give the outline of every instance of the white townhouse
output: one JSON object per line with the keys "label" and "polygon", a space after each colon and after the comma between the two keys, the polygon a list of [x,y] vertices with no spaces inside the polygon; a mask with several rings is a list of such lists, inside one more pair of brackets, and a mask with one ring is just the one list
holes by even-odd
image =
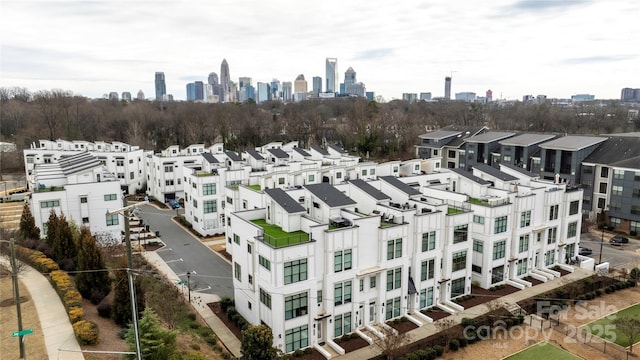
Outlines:
{"label": "white townhouse", "polygon": [[87,226],[96,237],[103,237],[119,239],[124,228],[124,222],[119,215],[106,215],[107,211],[119,209],[123,206],[120,183],[116,177],[106,169],[98,159],[86,151],[61,157],[46,164],[38,164],[33,168],[29,186],[33,191],[30,198],[31,211],[34,217],[36,225],[41,229],[41,236],[46,237],[46,226],[51,210],[55,211],[58,215],[64,214],[69,221],[73,221],[79,226]]}
{"label": "white townhouse", "polygon": [[146,188],[145,168],[144,164],[146,151],[138,147],[121,142],[110,142],[68,141],[59,139],[55,141],[47,140],[40,140],[31,144],[30,148],[24,150],[24,159],[27,183],[31,182],[34,168],[40,164],[49,164],[58,160],[62,157],[83,152],[88,152],[99,160],[118,180],[125,194],[132,194],[139,190],[143,192]]}
{"label": "white townhouse", "polygon": [[214,146],[206,150],[204,144],[194,144],[182,149],[177,145],[173,145],[158,153],[150,153],[146,155],[147,194],[162,202],[166,202],[171,199],[180,199],[184,198],[184,177],[183,170],[184,166],[200,166],[203,159],[202,154],[210,151]]}

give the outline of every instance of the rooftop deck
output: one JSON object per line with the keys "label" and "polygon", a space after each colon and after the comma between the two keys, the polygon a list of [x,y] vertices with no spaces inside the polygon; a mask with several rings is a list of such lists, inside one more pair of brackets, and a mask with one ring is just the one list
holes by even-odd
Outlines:
{"label": "rooftop deck", "polygon": [[263,236],[257,238],[261,241],[275,248],[276,248],[294,245],[310,242],[310,238],[309,234],[303,231],[286,232],[280,227],[276,225],[266,223],[266,220],[262,219],[258,219],[256,220],[251,220],[252,223],[262,228],[264,232]]}

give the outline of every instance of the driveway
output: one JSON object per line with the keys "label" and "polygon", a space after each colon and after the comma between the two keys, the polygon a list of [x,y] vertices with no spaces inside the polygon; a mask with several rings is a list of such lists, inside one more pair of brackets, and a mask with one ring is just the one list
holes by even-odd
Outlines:
{"label": "driveway", "polygon": [[640,241],[630,238],[629,244],[623,244],[620,246],[614,246],[609,244],[609,240],[613,235],[607,233],[603,233],[599,231],[593,231],[581,234],[580,246],[590,248],[594,252],[589,256],[595,259],[598,264],[600,257],[600,250],[602,247],[602,262],[609,262],[611,268],[619,269],[623,268],[630,269],[634,267],[640,266],[640,253],[637,252],[640,250]]}
{"label": "driveway", "polygon": [[187,280],[187,272],[191,273],[189,281],[192,293],[200,292],[217,295],[221,297],[233,297],[233,291],[232,270],[230,264],[204,245],[198,239],[171,220],[176,214],[176,210],[161,210],[149,205],[143,205],[137,214],[144,222],[150,226],[150,230],[160,232],[160,238],[167,246],[156,251],[172,270],[177,274],[180,279],[169,279],[174,281]]}

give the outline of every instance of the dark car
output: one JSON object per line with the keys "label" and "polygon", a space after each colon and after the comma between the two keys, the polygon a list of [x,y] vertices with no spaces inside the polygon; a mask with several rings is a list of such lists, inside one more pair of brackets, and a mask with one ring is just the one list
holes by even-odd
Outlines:
{"label": "dark car", "polygon": [[588,248],[584,247],[579,247],[579,255],[583,256],[587,256],[592,254],[592,250]]}
{"label": "dark car", "polygon": [[625,244],[629,242],[629,239],[626,237],[619,235],[617,235],[613,237],[609,241],[611,245],[619,246],[623,244]]}
{"label": "dark car", "polygon": [[168,202],[171,207],[175,209],[180,208],[180,204],[174,199],[170,199]]}

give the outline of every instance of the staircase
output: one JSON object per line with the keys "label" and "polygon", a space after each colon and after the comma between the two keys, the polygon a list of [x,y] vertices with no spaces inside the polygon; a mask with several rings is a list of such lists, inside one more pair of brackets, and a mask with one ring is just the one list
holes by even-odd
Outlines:
{"label": "staircase", "polygon": [[12,202],[8,203],[0,203],[0,227],[7,230],[12,231],[18,230],[22,213],[24,202]]}
{"label": "staircase", "polygon": [[511,304],[506,304],[505,308],[506,308],[507,312],[508,310],[512,315],[517,316],[521,316],[519,315],[525,316],[527,315],[526,311],[520,307],[517,303],[513,303]]}

